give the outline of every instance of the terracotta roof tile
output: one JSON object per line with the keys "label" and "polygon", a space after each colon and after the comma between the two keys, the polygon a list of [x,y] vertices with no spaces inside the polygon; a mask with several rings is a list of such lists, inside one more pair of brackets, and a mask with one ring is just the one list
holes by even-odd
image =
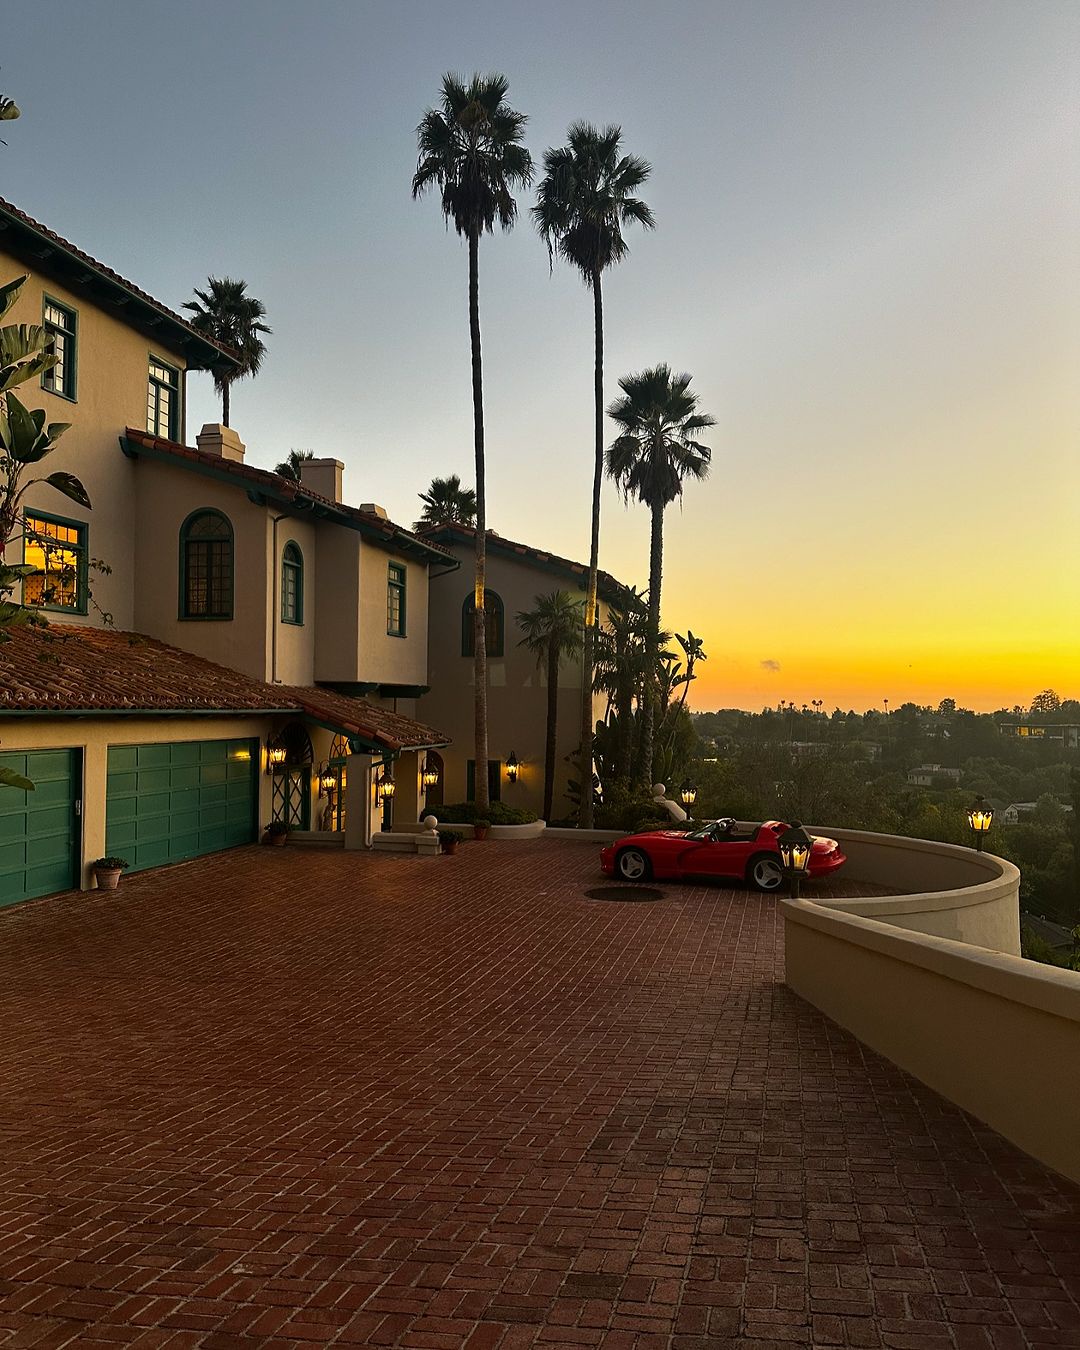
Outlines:
{"label": "terracotta roof tile", "polygon": [[392,750],[447,744],[448,738],[424,724],[363,699],[315,687],[291,687],[266,683],[144,635],[119,630],[56,623],[46,628],[28,626],[10,630],[10,641],[0,644],[0,714],[156,713],[301,712]]}

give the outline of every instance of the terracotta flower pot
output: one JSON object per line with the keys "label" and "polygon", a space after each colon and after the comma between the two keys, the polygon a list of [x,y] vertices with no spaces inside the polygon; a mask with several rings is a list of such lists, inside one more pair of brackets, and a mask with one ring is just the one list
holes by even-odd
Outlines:
{"label": "terracotta flower pot", "polygon": [[269,842],[272,846],[281,847],[285,846],[288,836],[285,834],[279,833],[268,835]]}
{"label": "terracotta flower pot", "polygon": [[487,839],[490,830],[490,826],[474,826],[474,838],[479,841]]}
{"label": "terracotta flower pot", "polygon": [[117,890],[122,868],[115,869],[103,869],[95,870],[95,877],[98,890]]}
{"label": "terracotta flower pot", "polygon": [[443,853],[449,855],[456,854],[458,845],[456,841],[442,844],[441,847]]}

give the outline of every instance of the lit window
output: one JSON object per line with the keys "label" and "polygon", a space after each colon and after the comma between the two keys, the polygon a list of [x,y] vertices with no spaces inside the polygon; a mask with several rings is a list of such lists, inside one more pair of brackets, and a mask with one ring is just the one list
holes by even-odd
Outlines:
{"label": "lit window", "polygon": [[200,511],[187,519],[181,531],[181,593],[180,614],[185,619],[231,619],[233,604],[233,533],[228,519],[216,510]]}
{"label": "lit window", "polygon": [[406,630],[406,569],[403,564],[389,563],[388,568],[387,609],[387,634],[398,636],[405,636]]}
{"label": "lit window", "polygon": [[42,388],[70,399],[75,399],[76,343],[76,316],[74,311],[46,298],[43,309],[43,324],[49,340],[48,350],[57,357],[56,364],[42,374]]}
{"label": "lit window", "polygon": [[23,603],[27,606],[51,608],[81,613],[87,613],[87,573],[86,526],[73,521],[29,514],[25,517],[24,562],[38,569],[33,575],[25,577],[23,584]]}
{"label": "lit window", "polygon": [[[504,607],[500,595],[490,590],[485,590],[485,612],[486,654],[491,657],[502,657],[504,653]],[[475,606],[473,596],[471,592],[464,599],[462,613],[462,656],[471,657],[475,655]]]}
{"label": "lit window", "polygon": [[300,549],[295,543],[291,542],[285,546],[282,557],[281,602],[281,617],[283,622],[300,625],[303,623],[303,557]]}
{"label": "lit window", "polygon": [[152,356],[149,360],[147,429],[150,433],[163,439],[176,440],[179,432],[179,371]]}

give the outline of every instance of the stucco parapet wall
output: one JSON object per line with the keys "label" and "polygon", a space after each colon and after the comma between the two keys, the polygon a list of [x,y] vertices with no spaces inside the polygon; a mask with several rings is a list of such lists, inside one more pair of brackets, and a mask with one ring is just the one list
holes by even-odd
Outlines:
{"label": "stucco parapet wall", "polygon": [[840,902],[801,900],[781,900],[785,921],[809,927],[833,939],[866,949],[1006,1000],[1080,1024],[1080,973],[1053,967],[955,940],[899,929],[884,921],[838,910]]}

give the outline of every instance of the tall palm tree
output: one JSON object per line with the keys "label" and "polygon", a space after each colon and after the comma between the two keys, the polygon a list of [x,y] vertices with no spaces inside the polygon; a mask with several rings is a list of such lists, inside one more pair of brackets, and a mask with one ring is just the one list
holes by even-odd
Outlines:
{"label": "tall palm tree", "polygon": [[302,467],[305,462],[311,461],[315,456],[312,450],[298,450],[294,448],[290,450],[287,458],[275,466],[274,472],[280,476],[299,483],[302,476]]}
{"label": "tall palm tree", "polygon": [[[650,208],[635,194],[652,172],[646,160],[621,153],[621,128],[613,125],[601,130],[580,120],[569,127],[567,145],[544,152],[544,174],[531,215],[553,258],[557,255],[578,269],[593,295],[595,359],[594,364],[594,400],[595,432],[589,575],[585,609],[581,726],[582,783],[592,782],[594,628],[596,619],[601,490],[604,460],[603,318],[602,273],[629,253],[622,229],[632,222],[651,229],[655,222]],[[583,829],[592,827],[593,795],[587,791],[582,793],[579,822]]]}
{"label": "tall palm tree", "polygon": [[647,678],[642,707],[642,775],[644,787],[651,783],[655,708],[654,682],[659,656],[659,629],[663,564],[663,526],[666,507],[682,496],[684,480],[706,478],[712,453],[696,436],[715,424],[715,418],[698,410],[698,395],[689,391],[691,376],[685,373],[673,374],[666,363],[640,373],[626,376],[619,381],[623,396],[612,404],[607,413],[622,431],[608,449],[607,468],[626,499],[637,498],[651,510],[651,536],[647,634]]}
{"label": "tall palm tree", "polygon": [[415,523],[414,528],[418,530],[438,525],[453,524],[473,526],[476,518],[477,502],[476,492],[472,489],[462,487],[460,477],[456,474],[443,478],[433,478],[428,491],[418,494],[423,505],[421,516]]}
{"label": "tall palm tree", "polygon": [[517,613],[517,621],[524,635],[518,643],[536,655],[538,667],[546,667],[547,695],[547,714],[543,819],[550,820],[552,813],[556,757],[559,673],[562,656],[575,656],[580,650],[582,642],[582,605],[565,592],[556,591],[534,597],[534,608],[530,611]]}
{"label": "tall palm tree", "polygon": [[208,279],[208,290],[195,289],[196,300],[185,302],[183,308],[193,313],[192,326],[202,333],[232,350],[239,358],[239,367],[220,368],[214,372],[215,387],[222,398],[222,420],[225,427],[230,425],[230,392],[233,381],[258,374],[266,349],[261,336],[271,334],[272,330],[260,321],[267,315],[262,302],[246,293],[246,281],[215,277]]}
{"label": "tall palm tree", "polygon": [[475,765],[476,802],[481,809],[488,806],[487,672],[485,583],[486,579],[486,508],[482,365],[478,297],[478,247],[481,234],[493,232],[496,220],[506,232],[512,228],[518,212],[512,189],[529,186],[532,176],[532,159],[521,142],[527,118],[505,103],[509,85],[504,75],[493,73],[483,77],[476,73],[467,84],[452,73],[443,77],[440,107],[427,110],[417,129],[418,161],[411,188],[414,200],[433,188],[439,191],[444,217],[468,243],[469,271],[469,314],[471,349],[476,498],[474,605]]}

